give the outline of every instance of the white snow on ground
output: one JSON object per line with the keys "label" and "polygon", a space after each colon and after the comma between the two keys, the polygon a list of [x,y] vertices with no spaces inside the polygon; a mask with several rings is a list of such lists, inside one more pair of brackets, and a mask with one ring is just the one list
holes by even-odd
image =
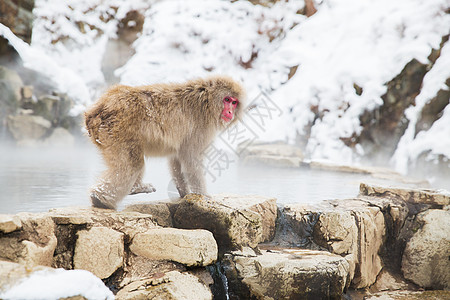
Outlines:
{"label": "white snow on ground", "polygon": [[0,293],[0,299],[17,300],[53,300],[80,295],[91,300],[113,300],[115,295],[106,287],[102,281],[90,272],[83,270],[73,270],[55,269],[51,270],[36,271],[16,285],[3,292]]}
{"label": "white snow on ground", "polygon": [[[304,134],[305,126],[314,121],[305,153],[310,159],[326,159],[341,163],[358,163],[364,151],[358,144],[355,151],[345,146],[339,137],[349,137],[360,132],[359,116],[365,110],[370,110],[382,104],[381,96],[386,90],[385,84],[399,73],[408,61],[414,58],[425,63],[432,48],[438,48],[442,37],[450,32],[450,15],[444,13],[450,6],[448,0],[329,0],[320,2],[317,13],[309,18],[295,13],[303,7],[304,1],[280,1],[271,7],[253,5],[247,1],[209,0],[124,1],[116,0],[71,0],[70,4],[56,0],[36,0],[36,18],[31,47],[18,46],[27,65],[35,69],[41,68],[38,58],[44,58],[43,69],[48,76],[54,69],[54,79],[63,91],[73,94],[78,91],[79,112],[88,103],[92,102],[103,89],[105,84],[101,68],[101,62],[107,40],[115,37],[118,23],[131,9],[140,10],[146,17],[143,32],[133,45],[137,52],[124,66],[115,71],[124,84],[136,85],[164,81],[178,81],[214,73],[226,73],[244,82],[250,100],[264,90],[283,112],[282,116],[268,124],[260,139],[271,140],[287,139],[293,143],[297,133]],[[400,169],[405,169],[404,152],[408,152],[408,161],[414,160],[420,152],[430,150],[433,155],[445,152],[444,146],[450,139],[438,127],[448,128],[448,110],[432,130],[419,134],[414,138],[408,130],[392,162]],[[437,87],[441,87],[448,74],[437,69],[449,69],[447,59],[441,58],[427,77],[417,107],[409,109],[408,118],[413,121],[420,109]],[[290,68],[299,65],[294,77],[288,80]],[[354,83],[364,89],[361,95],[356,94]],[[319,118],[312,112],[311,107],[318,113]],[[27,52],[40,54],[27,56]]]}

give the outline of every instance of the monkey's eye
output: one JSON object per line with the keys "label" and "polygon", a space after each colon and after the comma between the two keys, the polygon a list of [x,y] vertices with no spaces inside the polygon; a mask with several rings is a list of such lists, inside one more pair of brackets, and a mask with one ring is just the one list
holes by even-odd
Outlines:
{"label": "monkey's eye", "polygon": [[238,101],[232,101],[232,103],[234,106],[237,102]]}
{"label": "monkey's eye", "polygon": [[224,100],[226,101],[224,102],[230,102],[230,100],[227,96]]}

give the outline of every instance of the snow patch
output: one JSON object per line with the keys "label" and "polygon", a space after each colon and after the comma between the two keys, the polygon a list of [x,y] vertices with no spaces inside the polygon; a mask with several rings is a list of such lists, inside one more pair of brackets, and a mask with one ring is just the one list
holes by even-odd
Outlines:
{"label": "snow patch", "polygon": [[97,299],[102,300],[114,300],[114,295],[98,277],[94,276],[91,272],[83,270],[72,270],[56,269],[54,270],[49,270],[37,271],[33,273],[18,284],[1,293],[0,294],[0,299],[19,300],[51,300],[75,296],[79,295],[91,300]]}

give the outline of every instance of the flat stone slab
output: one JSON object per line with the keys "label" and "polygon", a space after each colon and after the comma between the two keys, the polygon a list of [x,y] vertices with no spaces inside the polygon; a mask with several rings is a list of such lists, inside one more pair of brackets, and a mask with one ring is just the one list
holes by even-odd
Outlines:
{"label": "flat stone slab", "polygon": [[275,167],[279,167],[296,168],[300,167],[302,163],[302,158],[296,157],[281,156],[271,155],[248,155],[241,160],[245,163],[258,165],[257,164]]}
{"label": "flat stone slab", "polygon": [[406,202],[411,203],[423,204],[438,205],[450,205],[450,192],[443,190],[421,189],[406,188],[388,187],[378,186],[361,183],[360,186],[360,194],[362,195],[376,197],[388,197],[400,199]]}
{"label": "flat stone slab", "polygon": [[365,300],[384,300],[384,299],[388,300],[392,299],[399,300],[437,300],[450,299],[450,291],[444,290],[417,291],[403,290],[398,291],[387,291],[378,293],[364,297]]}
{"label": "flat stone slab", "polygon": [[212,264],[217,260],[218,250],[217,244],[211,232],[199,229],[195,230],[190,230],[170,228],[161,228],[157,229],[151,229],[146,232],[136,234],[130,246],[131,251],[137,255],[140,255],[153,260],[168,260],[178,262],[187,266],[206,266]]}

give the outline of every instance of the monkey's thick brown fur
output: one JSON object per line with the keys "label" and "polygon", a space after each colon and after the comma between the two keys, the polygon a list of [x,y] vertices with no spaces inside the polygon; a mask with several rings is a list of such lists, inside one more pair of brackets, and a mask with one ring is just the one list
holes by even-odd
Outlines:
{"label": "monkey's thick brown fur", "polygon": [[[92,141],[100,150],[107,167],[99,183],[91,192],[91,199],[94,206],[114,209],[119,201],[128,194],[156,191],[152,185],[142,183],[145,156],[169,156],[170,170],[181,197],[191,192],[202,194],[206,193],[203,171],[201,165],[202,153],[218,132],[241,118],[243,111],[244,90],[240,84],[226,76],[214,76],[209,78],[192,80],[181,84],[158,84],[136,87],[117,85],[110,89],[85,112],[85,124]],[[221,118],[223,100],[227,95],[239,99],[233,121],[226,123]]]}

